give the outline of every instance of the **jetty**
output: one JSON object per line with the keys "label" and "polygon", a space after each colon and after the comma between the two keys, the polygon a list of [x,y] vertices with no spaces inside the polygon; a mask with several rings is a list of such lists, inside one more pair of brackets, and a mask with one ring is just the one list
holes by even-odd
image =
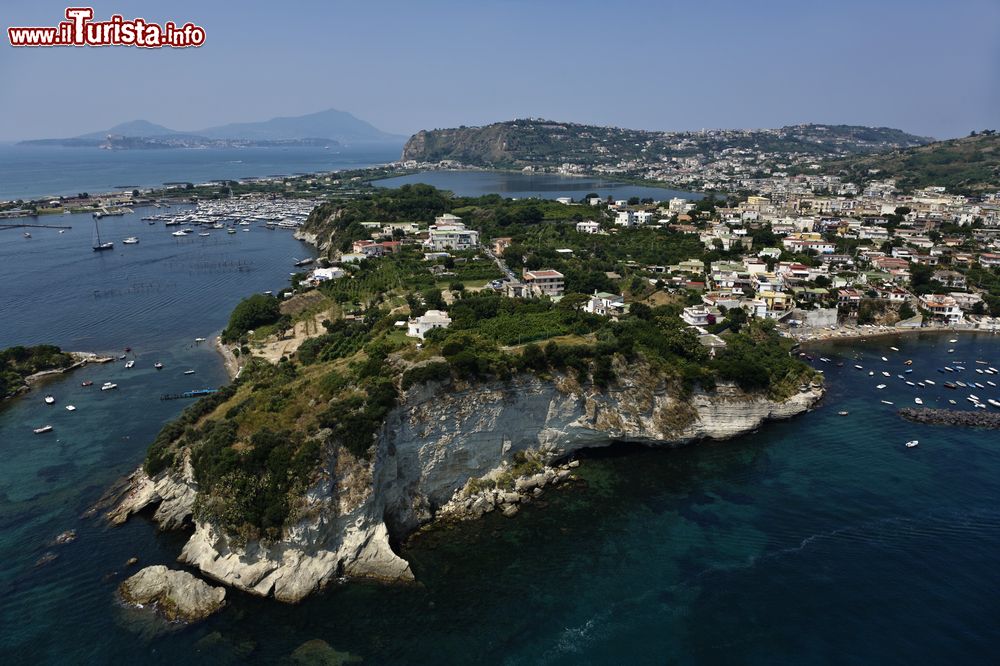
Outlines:
{"label": "jetty", "polygon": [[917,423],[993,429],[1000,429],[1000,412],[957,410],[924,408],[920,409],[910,408],[903,408],[898,411],[899,415],[905,419]]}
{"label": "jetty", "polygon": [[68,225],[53,225],[41,224],[19,223],[14,223],[12,224],[0,224],[0,230],[6,229],[29,228],[59,229],[66,230],[72,229],[72,227]]}

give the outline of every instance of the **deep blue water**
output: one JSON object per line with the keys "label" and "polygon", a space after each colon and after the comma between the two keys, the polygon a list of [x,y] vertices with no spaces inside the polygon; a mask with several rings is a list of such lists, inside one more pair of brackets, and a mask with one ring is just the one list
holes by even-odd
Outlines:
{"label": "deep blue water", "polygon": [[345,147],[329,149],[305,147],[265,148],[133,150],[111,151],[94,148],[72,148],[0,144],[0,200],[12,200],[46,196],[73,195],[82,192],[108,192],[120,187],[153,187],[176,181],[204,182],[219,179],[234,179],[361,168],[399,159],[401,146]]}
{"label": "deep blue water", "polygon": [[590,193],[596,193],[602,197],[612,196],[617,199],[625,199],[633,197],[646,198],[662,201],[675,197],[690,199],[700,199],[704,195],[664,188],[633,185],[596,177],[581,177],[552,174],[533,174],[493,171],[428,171],[409,175],[375,181],[376,185],[387,187],[398,187],[404,184],[425,183],[461,196],[478,196],[495,193],[512,198],[523,198],[534,197],[552,199],[563,197],[571,197],[578,200]]}
{"label": "deep blue water", "polygon": [[[1000,615],[993,609],[1000,586],[1000,446],[996,432],[907,424],[893,412],[919,395],[932,407],[954,398],[964,410],[968,391],[946,391],[936,367],[965,364],[961,379],[987,382],[973,371],[978,358],[1000,367],[998,338],[961,333],[955,345],[939,334],[828,344],[820,352],[845,364],[816,364],[827,373],[829,394],[815,411],[736,440],[665,450],[618,447],[579,468],[586,485],[548,493],[513,519],[494,516],[458,527],[431,529],[402,546],[420,583],[402,588],[356,583],[335,587],[293,608],[231,592],[229,607],[205,623],[155,638],[144,614],[119,607],[114,596],[129,557],[173,566],[185,535],[158,532],[142,517],[114,530],[81,515],[114,479],[136,467],[159,427],[184,406],[158,400],[161,393],[221,384],[226,379],[215,351],[193,341],[221,330],[231,307],[249,292],[280,288],[305,248],[284,232],[255,228],[250,233],[179,240],[132,217],[106,219],[101,230],[119,243],[112,254],[91,253],[89,216],[64,216],[75,228],[63,235],[37,229],[29,241],[16,232],[0,232],[0,347],[49,341],[71,349],[116,351],[130,345],[137,354],[136,368],[125,370],[120,362],[78,370],[0,408],[0,664],[179,663],[275,663],[309,640],[320,638],[371,663],[603,664],[610,663],[992,663],[1000,631]],[[898,378],[912,358],[913,378],[937,381],[933,388],[908,387]],[[119,390],[106,393],[80,387],[84,379],[117,381]],[[67,546],[49,545],[57,533],[73,528],[80,538]],[[53,424],[55,432],[35,437],[30,428]],[[1000,398],[1000,390],[974,389],[981,398]],[[142,238],[139,246],[119,245],[128,234]],[[48,391],[59,401],[51,408],[40,399]],[[866,376],[885,367],[893,377]],[[902,443],[917,438],[921,446],[907,450]],[[48,552],[57,559],[35,565]]]}

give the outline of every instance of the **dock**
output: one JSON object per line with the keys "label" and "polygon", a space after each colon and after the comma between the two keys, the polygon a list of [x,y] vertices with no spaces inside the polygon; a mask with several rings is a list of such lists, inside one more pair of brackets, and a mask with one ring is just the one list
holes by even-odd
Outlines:
{"label": "dock", "polygon": [[52,225],[40,224],[18,223],[16,224],[0,224],[0,230],[6,229],[27,228],[63,229],[67,230],[73,227],[66,225]]}
{"label": "dock", "polygon": [[195,390],[187,391],[182,393],[172,394],[161,394],[160,399],[165,400],[185,399],[196,398],[216,393],[218,389],[197,389]]}

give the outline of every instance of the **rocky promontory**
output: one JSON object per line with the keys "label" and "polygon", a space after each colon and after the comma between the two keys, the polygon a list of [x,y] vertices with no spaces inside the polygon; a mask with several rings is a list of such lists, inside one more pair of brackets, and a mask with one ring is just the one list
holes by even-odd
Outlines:
{"label": "rocky promontory", "polygon": [[606,447],[620,441],[672,447],[707,438],[727,439],[752,431],[768,420],[789,418],[810,409],[823,393],[821,385],[808,386],[781,400],[720,383],[710,391],[683,392],[642,363],[617,367],[618,383],[605,389],[581,385],[565,374],[546,377],[524,374],[506,381],[468,382],[455,380],[431,381],[408,388],[386,418],[367,459],[352,456],[341,447],[329,447],[315,483],[301,497],[294,522],[284,529],[281,539],[241,539],[227,532],[215,519],[198,513],[198,488],[187,454],[179,465],[149,478],[141,469],[132,476],[130,493],[109,516],[116,523],[148,506],[158,506],[153,517],[161,526],[175,528],[190,522],[195,528],[179,558],[208,577],[257,595],[294,603],[342,576],[397,582],[414,580],[409,565],[390,546],[436,518],[472,519],[494,510],[513,517],[520,505],[538,496],[545,488],[571,480],[574,452],[587,448]]}

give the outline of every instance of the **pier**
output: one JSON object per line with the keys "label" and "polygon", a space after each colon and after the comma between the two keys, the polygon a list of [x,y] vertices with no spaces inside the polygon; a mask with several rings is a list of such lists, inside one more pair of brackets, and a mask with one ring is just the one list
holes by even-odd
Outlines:
{"label": "pier", "polygon": [[922,409],[904,408],[899,410],[900,416],[907,420],[919,423],[993,429],[1000,429],[1000,413],[981,410],[959,410],[922,408]]}
{"label": "pier", "polygon": [[14,224],[0,224],[0,230],[6,229],[27,228],[63,229],[72,229],[72,227],[67,225],[51,225],[41,224],[19,223]]}

